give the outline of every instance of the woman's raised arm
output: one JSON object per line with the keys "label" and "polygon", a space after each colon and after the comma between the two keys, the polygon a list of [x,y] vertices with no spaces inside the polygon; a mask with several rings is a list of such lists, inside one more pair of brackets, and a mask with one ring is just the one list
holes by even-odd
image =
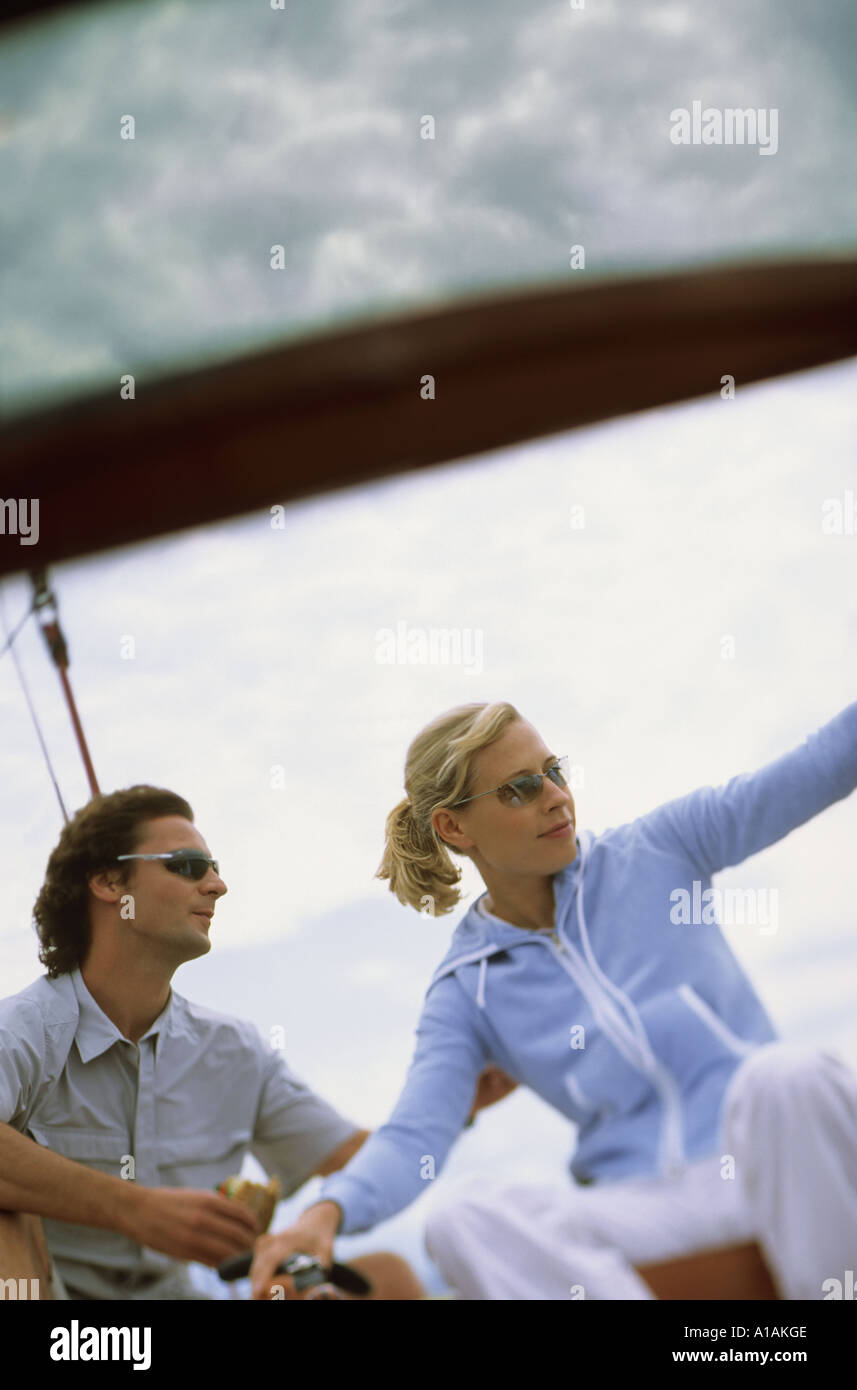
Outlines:
{"label": "woman's raised arm", "polygon": [[637,821],[640,833],[660,848],[672,847],[708,875],[741,862],[779,840],[857,788],[857,702],[853,703],[796,747],[756,771],[737,775],[719,787],[706,786],[658,807]]}

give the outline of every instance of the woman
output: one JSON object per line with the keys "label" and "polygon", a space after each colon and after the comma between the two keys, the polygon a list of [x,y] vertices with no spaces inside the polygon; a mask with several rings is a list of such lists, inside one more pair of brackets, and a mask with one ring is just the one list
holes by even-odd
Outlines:
{"label": "woman", "polygon": [[689,794],[600,836],[579,830],[564,763],[508,703],[466,705],[441,716],[420,732],[407,753],[404,798],[388,817],[386,850],[379,872],[403,904],[444,914],[457,905],[459,872],[449,852],[471,859],[487,890],[467,911],[427,992],[411,1069],[391,1117],[289,1230],[259,1240],[253,1274],[254,1297],[267,1297],[277,1262],[297,1249],[331,1262],[334,1234],[367,1230],[411,1203],[439,1170],[467,1118],[479,1072],[493,1062],[573,1121],[579,1132],[571,1169],[576,1184],[558,1190],[487,1182],[430,1218],[427,1245],[446,1277],[467,1299],[651,1298],[633,1265],[756,1237],[784,1298],[822,1298],[825,1277],[842,1277],[857,1244],[857,1081],[839,1057],[777,1042],[774,1026],[710,912],[689,923],[682,906],[705,902],[712,874],[772,844],[857,787],[857,701],[798,747],[760,770]]}

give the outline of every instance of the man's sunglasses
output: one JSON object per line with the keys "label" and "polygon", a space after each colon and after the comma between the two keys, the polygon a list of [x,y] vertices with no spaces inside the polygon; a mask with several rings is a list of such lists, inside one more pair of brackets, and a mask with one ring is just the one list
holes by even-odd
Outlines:
{"label": "man's sunglasses", "polygon": [[502,804],[515,807],[532,803],[540,794],[544,779],[548,778],[556,785],[564,789],[568,787],[569,761],[567,756],[561,756],[545,773],[525,775],[515,778],[488,792],[484,792],[455,803],[451,809],[476,799],[496,793]]}
{"label": "man's sunglasses", "polygon": [[218,861],[205,855],[200,850],[183,849],[166,853],[128,854],[117,857],[120,861],[137,859],[142,860],[159,860],[164,862],[164,866],[169,872],[200,882],[206,875],[210,867],[219,876],[219,866]]}

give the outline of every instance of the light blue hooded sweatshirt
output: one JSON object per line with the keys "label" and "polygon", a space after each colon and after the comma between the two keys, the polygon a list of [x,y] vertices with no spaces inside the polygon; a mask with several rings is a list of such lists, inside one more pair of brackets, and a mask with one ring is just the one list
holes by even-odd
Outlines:
{"label": "light blue hooded sweatshirt", "polygon": [[[343,1209],[342,1234],[369,1229],[411,1203],[441,1169],[470,1112],[478,1077],[493,1062],[576,1124],[579,1133],[569,1169],[578,1183],[611,1181],[634,1176],[675,1174],[687,1165],[719,1152],[719,1119],[724,1090],[743,1058],[778,1034],[716,920],[710,877],[773,844],[857,788],[857,701],[793,750],[753,773],[740,774],[718,788],[706,786],[600,835],[580,831],[575,861],[554,876],[555,931],[524,931],[487,913],[482,895],[466,912],[427,991],[411,1066],[395,1109],[343,1171],[326,1179],[316,1200],[332,1199]],[[749,876],[742,903],[757,911],[757,930],[770,932],[776,899]]]}

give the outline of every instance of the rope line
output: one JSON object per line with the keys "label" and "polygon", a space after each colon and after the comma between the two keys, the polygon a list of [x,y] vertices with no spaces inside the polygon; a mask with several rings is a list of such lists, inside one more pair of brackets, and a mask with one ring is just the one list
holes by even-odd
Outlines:
{"label": "rope line", "polygon": [[2,588],[0,588],[0,614],[7,637],[6,643],[0,652],[0,656],[8,651],[14,663],[20,684],[26,701],[65,822],[69,822],[69,816],[58,784],[32,699],[28,688],[18,656],[13,644],[16,636],[34,610],[35,604],[30,608],[10,635],[6,617],[5,598]]}
{"label": "rope line", "polygon": [[[0,658],[7,653],[11,648],[13,643],[21,630],[29,618],[35,610],[35,603],[32,603],[12,632],[7,638],[6,642],[0,650]],[[8,626],[6,622],[5,611],[5,606],[3,612],[3,617],[4,627],[8,633]]]}

